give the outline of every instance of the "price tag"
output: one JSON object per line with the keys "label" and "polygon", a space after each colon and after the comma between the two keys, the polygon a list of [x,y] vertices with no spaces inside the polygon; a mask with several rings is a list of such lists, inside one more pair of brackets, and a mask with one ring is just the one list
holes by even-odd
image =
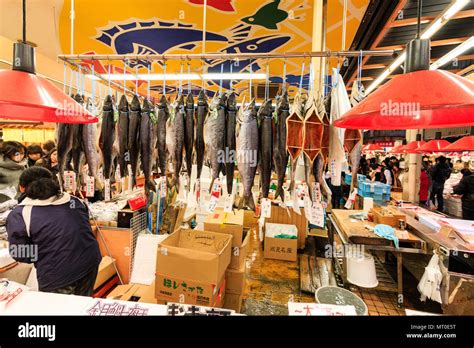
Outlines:
{"label": "price tag", "polygon": [[105,201],[110,201],[110,179],[106,179],[105,182]]}
{"label": "price tag", "polygon": [[161,198],[165,198],[166,196],[167,190],[166,177],[161,177],[160,188],[160,194]]}
{"label": "price tag", "polygon": [[265,218],[270,218],[271,216],[271,203],[270,199],[266,198],[264,198],[262,199],[261,208],[261,216],[263,216]]}
{"label": "price tag", "polygon": [[227,195],[225,199],[224,208],[224,212],[230,213],[233,212],[233,206],[234,198],[234,194],[230,194],[232,195]]}
{"label": "price tag", "polygon": [[216,210],[215,209],[217,206],[219,198],[215,196],[211,195],[208,206],[207,211],[211,213],[212,213]]}
{"label": "price tag", "polygon": [[354,189],[348,198],[348,199],[344,207],[347,209],[352,209],[353,205],[354,204],[357,192],[357,188],[354,188]]}
{"label": "price tag", "polygon": [[75,192],[76,190],[76,181],[75,176],[76,178],[75,172],[71,171],[66,171],[64,176],[65,184],[64,182],[65,188],[65,190],[69,192]]}
{"label": "price tag", "polygon": [[117,167],[115,171],[115,178],[119,178],[121,177],[120,172],[120,165],[117,165]]}
{"label": "price tag", "polygon": [[312,204],[311,199],[307,196],[305,196],[304,201],[304,212],[305,216],[308,221],[311,220]]}
{"label": "price tag", "polygon": [[125,178],[123,177],[120,178],[121,184],[121,192],[124,193],[125,189]]}
{"label": "price tag", "polygon": [[200,183],[200,179],[196,179],[195,186],[196,201],[199,205],[200,201],[201,190]]}
{"label": "price tag", "polygon": [[311,224],[320,227],[324,227],[325,223],[325,217],[323,205],[318,202],[314,202],[312,205],[311,212],[310,216],[311,215],[309,220]]}
{"label": "price tag", "polygon": [[94,177],[90,176],[87,176],[86,181],[86,197],[94,197],[95,184],[95,180]]}
{"label": "price tag", "polygon": [[211,192],[211,195],[214,195],[219,198],[220,197],[221,187],[219,179],[216,179],[213,184]]}
{"label": "price tag", "polygon": [[131,164],[129,164],[127,165],[128,177],[128,187],[127,187],[129,192],[131,192],[133,189],[133,174]]}
{"label": "price tag", "polygon": [[260,217],[258,221],[259,229],[259,238],[263,243],[264,238],[263,227],[265,223],[265,219],[262,214]]}
{"label": "price tag", "polygon": [[321,200],[321,196],[320,185],[319,183],[315,183],[315,184],[312,188],[312,193],[313,201],[318,202],[322,201]]}
{"label": "price tag", "polygon": [[101,167],[98,172],[98,176],[100,181],[103,182],[104,182],[103,169],[103,167]]}

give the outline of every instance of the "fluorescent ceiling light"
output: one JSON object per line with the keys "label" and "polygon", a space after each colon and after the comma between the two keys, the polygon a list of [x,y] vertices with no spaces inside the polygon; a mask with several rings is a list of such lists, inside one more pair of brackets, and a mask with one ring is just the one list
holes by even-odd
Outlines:
{"label": "fluorescent ceiling light", "polygon": [[430,70],[435,70],[446,64],[465,52],[470,49],[474,47],[474,36],[472,36],[467,40],[465,41],[449,52],[445,55],[440,58],[430,66]]}
{"label": "fluorescent ceiling light", "polygon": [[[465,6],[471,1],[469,0],[455,0],[425,29],[421,35],[421,39],[429,39],[441,28],[456,14]],[[366,90],[366,95],[373,91],[376,87],[384,81],[386,77],[397,68],[405,61],[406,57],[406,50],[404,50],[402,54],[386,69],[372,82]]]}
{"label": "fluorescent ceiling light", "polygon": [[251,73],[253,74],[247,73],[205,73],[207,74],[202,74],[202,78],[206,80],[261,80],[265,80],[267,77],[265,73]]}

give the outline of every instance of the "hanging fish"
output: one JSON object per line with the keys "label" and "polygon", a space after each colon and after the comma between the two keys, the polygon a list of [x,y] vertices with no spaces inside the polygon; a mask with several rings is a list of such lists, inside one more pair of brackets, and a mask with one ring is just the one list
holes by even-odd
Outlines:
{"label": "hanging fish", "polygon": [[257,117],[259,121],[259,138],[260,142],[259,146],[260,154],[260,168],[261,182],[263,198],[268,198],[271,176],[272,157],[273,145],[273,129],[272,125],[273,121],[272,116],[272,99],[267,99],[261,106],[258,112]]}
{"label": "hanging fish", "polygon": [[126,96],[122,95],[119,105],[118,131],[119,152],[118,159],[120,171],[120,175],[123,179],[127,174],[127,168],[130,161],[130,156],[128,147],[129,127],[129,105]]}
{"label": "hanging fish", "polygon": [[134,96],[130,105],[129,114],[128,141],[128,149],[130,158],[130,162],[132,170],[132,180],[134,186],[137,174],[139,154],[140,148],[140,133],[141,113],[141,109],[140,102],[137,95]]}
{"label": "hanging fish", "polygon": [[232,192],[234,174],[235,164],[236,140],[236,127],[237,105],[236,96],[233,91],[228,97],[227,101],[226,114],[226,122],[225,124],[226,128],[225,132],[226,136],[225,143],[225,151],[228,156],[226,156],[226,160],[225,167],[226,173],[227,193],[230,195]]}
{"label": "hanging fish", "polygon": [[166,178],[167,149],[166,148],[166,137],[167,135],[166,130],[166,126],[169,116],[169,106],[166,98],[163,94],[160,101],[158,105],[157,124],[157,142],[158,162],[158,166],[160,170],[160,175]]}
{"label": "hanging fish", "polygon": [[321,189],[321,193],[325,195],[327,199],[328,202],[331,202],[332,192],[327,183],[324,176],[325,161],[323,156],[320,152],[317,156],[313,163],[313,173],[315,180],[315,182],[319,183]]}
{"label": "hanging fish", "polygon": [[210,112],[206,119],[204,127],[204,136],[206,160],[210,164],[211,172],[211,187],[216,179],[218,179],[221,171],[224,171],[224,150],[225,128],[225,114],[226,96],[224,93],[223,95],[214,97],[209,108]]}
{"label": "hanging fish", "polygon": [[185,124],[185,115],[184,96],[179,95],[175,104],[174,109],[174,116],[170,118],[171,124],[172,129],[173,127],[173,139],[172,139],[174,143],[173,152],[171,153],[173,166],[173,177],[172,181],[171,186],[175,186],[177,191],[179,191],[179,176],[181,171],[183,159],[184,138]]}
{"label": "hanging fish", "polygon": [[141,113],[140,130],[140,152],[141,162],[144,174],[145,180],[145,191],[148,197],[149,191],[157,191],[152,179],[153,156],[153,152],[155,148],[155,137],[156,131],[152,120],[150,114],[153,110],[153,107],[149,101],[145,98],[143,105]]}
{"label": "hanging fish", "polygon": [[350,102],[352,106],[353,107],[360,103],[365,97],[365,90],[363,85],[361,81],[357,79],[353,82],[353,83],[351,91]]}
{"label": "hanging fish", "polygon": [[255,205],[252,194],[252,188],[256,172],[258,160],[258,155],[259,133],[257,121],[257,113],[255,107],[255,100],[253,100],[248,106],[239,108],[239,116],[237,122],[237,143],[236,141],[239,174],[244,187],[243,197],[240,201],[239,208],[247,207],[255,211]]}
{"label": "hanging fish", "polygon": [[[88,175],[95,178],[95,187],[100,190],[102,189],[102,185],[98,177],[99,160],[98,156],[97,147],[97,125],[93,123],[83,124],[82,133],[82,140],[84,152],[86,160],[88,167]],[[94,113],[93,101],[89,97],[87,103],[87,108],[89,112]]]}
{"label": "hanging fish", "polygon": [[104,101],[103,111],[103,115],[101,128],[101,132],[99,140],[99,147],[102,153],[103,159],[103,172],[105,180],[110,179],[112,169],[113,153],[113,147],[115,139],[115,128],[114,113],[112,97],[109,94]]}
{"label": "hanging fish", "polygon": [[196,134],[196,139],[195,146],[196,150],[197,168],[197,179],[201,178],[202,167],[203,167],[205,151],[204,132],[204,125],[209,108],[205,91],[201,90],[198,97],[197,111]]}
{"label": "hanging fish", "polygon": [[192,170],[193,147],[194,141],[194,99],[192,94],[188,94],[186,101],[185,126],[185,130],[184,134],[185,138],[186,166],[187,173],[189,178],[191,178]]}
{"label": "hanging fish", "polygon": [[62,189],[64,186],[64,173],[68,160],[68,156],[71,151],[73,144],[73,136],[74,134],[72,124],[59,123],[57,126],[57,154],[58,160],[59,178],[59,182]]}
{"label": "hanging fish", "polygon": [[283,95],[278,100],[276,109],[275,126],[273,145],[273,160],[278,182],[277,183],[277,187],[275,195],[275,200],[279,195],[284,201],[284,196],[283,185],[289,156],[286,145],[287,141],[287,119],[289,116],[289,106],[288,93],[285,91]]}
{"label": "hanging fish", "polygon": [[[81,169],[84,162],[84,154],[82,136],[82,132],[83,124],[72,124],[73,132],[73,144],[71,152],[71,156],[73,167],[76,177],[76,183],[83,183],[81,176]],[[76,94],[74,98],[76,102],[83,106],[84,104],[84,100],[80,94]]]}

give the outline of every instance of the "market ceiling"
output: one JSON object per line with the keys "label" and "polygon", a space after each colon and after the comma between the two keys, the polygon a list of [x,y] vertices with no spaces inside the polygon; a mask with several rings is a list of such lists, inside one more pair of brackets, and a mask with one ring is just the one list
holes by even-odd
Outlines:
{"label": "market ceiling", "polygon": [[[128,1],[106,0],[95,1],[75,0],[74,54],[148,54],[177,53],[181,54],[202,53],[203,9],[203,0],[148,0]],[[314,0],[260,0],[246,1],[228,0],[214,1],[208,0],[206,19],[206,52],[241,53],[281,53],[289,51],[311,51],[313,42],[313,10]],[[35,1],[29,0],[29,14],[28,18],[29,40],[37,44],[39,51],[53,58],[62,53],[70,54],[70,0],[49,0]],[[341,50],[342,23],[344,0],[327,0],[328,17],[326,47],[331,50]],[[20,14],[20,0],[1,0],[0,34],[16,41],[20,37],[21,27],[17,20]],[[350,45],[370,0],[347,0],[346,48]],[[278,60],[253,64],[252,71],[265,73],[267,63],[271,82],[282,82],[283,62]],[[287,60],[287,82],[296,87],[300,82],[302,59]],[[169,63],[167,72],[180,73],[179,62]],[[303,73],[303,88],[309,83],[309,63]],[[233,72],[249,71],[248,62],[242,62]],[[202,71],[202,62],[192,62],[190,71]],[[152,91],[161,91],[162,83],[156,80],[151,87]],[[123,64],[112,65],[113,72],[119,73],[123,71]],[[162,73],[162,66],[157,63],[152,67],[155,72]],[[171,93],[177,86],[169,83],[166,88]],[[236,88],[246,88],[248,83],[243,80]],[[139,66],[140,73],[146,73],[146,68]],[[209,89],[218,88],[210,81]],[[109,70],[107,61],[101,69]],[[338,60],[332,59],[331,64],[337,64]],[[195,88],[200,88],[200,83],[196,83]],[[132,88],[134,82],[128,82]]]}
{"label": "market ceiling", "polygon": [[[353,50],[368,49],[398,49],[403,50],[406,44],[416,36],[417,25],[417,0],[396,0],[392,1],[372,1],[369,5],[351,46]],[[431,64],[458,45],[474,35],[474,1],[470,1],[467,5],[452,18],[431,38]],[[365,57],[362,63],[362,82],[366,90],[376,78],[393,62],[395,58],[385,57]],[[456,59],[440,68],[462,76],[472,73],[474,69],[474,48],[471,48]],[[423,0],[421,31],[423,31],[431,22],[437,16],[451,4],[453,0]],[[357,76],[357,60],[352,58],[347,67],[340,69],[347,87],[350,91],[354,80]],[[403,72],[403,65],[395,70],[385,81]]]}

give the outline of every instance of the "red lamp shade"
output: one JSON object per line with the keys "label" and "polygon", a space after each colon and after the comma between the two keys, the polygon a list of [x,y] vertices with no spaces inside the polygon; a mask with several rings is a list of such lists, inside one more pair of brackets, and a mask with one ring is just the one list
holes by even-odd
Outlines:
{"label": "red lamp shade", "polygon": [[390,153],[395,154],[401,154],[406,153],[403,151],[403,147],[404,149],[405,145],[399,145],[394,147],[393,147],[390,152]]}
{"label": "red lamp shade", "polygon": [[443,152],[457,152],[470,151],[474,151],[474,135],[470,135],[472,136],[466,136],[460,139],[455,142],[448,145],[441,151]]}
{"label": "red lamp shade", "polygon": [[474,82],[446,71],[434,70],[436,71],[422,70],[396,76],[343,115],[333,123],[336,127],[357,129],[376,130],[415,129],[470,126],[474,124]]}
{"label": "red lamp shade", "polygon": [[369,151],[382,152],[384,151],[379,145],[375,144],[368,144],[362,149],[365,151]]}
{"label": "red lamp shade", "polygon": [[89,112],[73,99],[64,93],[58,88],[45,79],[37,75],[21,71],[4,70],[0,70],[0,118],[13,120],[32,121],[63,123],[93,123],[98,122],[98,118]]}
{"label": "red lamp shade", "polygon": [[438,140],[433,140],[429,141],[423,145],[419,148],[418,153],[433,152],[441,152],[446,147],[451,144],[448,141],[440,139],[436,139]]}
{"label": "red lamp shade", "polygon": [[417,154],[420,149],[426,142],[422,140],[417,140],[419,141],[413,141],[404,146],[403,150],[402,148],[403,153],[410,154]]}

